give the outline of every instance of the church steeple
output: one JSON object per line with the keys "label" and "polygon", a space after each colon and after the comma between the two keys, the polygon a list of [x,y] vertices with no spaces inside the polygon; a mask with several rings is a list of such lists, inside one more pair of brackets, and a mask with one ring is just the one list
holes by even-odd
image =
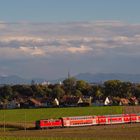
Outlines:
{"label": "church steeple", "polygon": [[70,75],[70,71],[68,71],[68,80],[71,76]]}

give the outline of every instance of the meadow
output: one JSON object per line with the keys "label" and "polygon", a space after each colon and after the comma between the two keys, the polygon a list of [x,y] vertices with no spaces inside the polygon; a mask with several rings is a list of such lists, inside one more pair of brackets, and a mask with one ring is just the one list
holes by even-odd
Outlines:
{"label": "meadow", "polygon": [[[101,107],[80,107],[74,108],[76,107],[66,108],[51,108],[29,109],[20,109],[4,110],[0,110],[0,121],[1,125],[0,134],[0,140],[38,140],[71,140],[127,140],[128,138],[131,140],[136,140],[140,139],[140,125],[139,123],[133,124],[113,125],[93,126],[87,127],[65,128],[50,129],[44,130],[36,130],[28,129],[30,127],[34,128],[34,124],[36,120],[50,118],[57,118],[65,116],[72,116],[93,115],[97,115],[118,114],[125,113],[126,110],[130,111],[130,108],[126,109],[124,107],[120,106],[105,106]],[[13,124],[11,125],[7,125],[3,126],[3,124]],[[22,126],[20,130],[19,126]],[[134,111],[134,108],[131,110]]]}
{"label": "meadow", "polygon": [[0,121],[13,122],[21,122],[19,121],[33,122],[40,119],[54,118],[58,118],[66,116],[75,116],[92,115],[98,115],[115,114],[121,114],[123,111],[123,107],[119,106],[105,106],[103,107],[80,107],[62,108],[49,108],[31,109],[18,109],[4,110],[0,110]]}

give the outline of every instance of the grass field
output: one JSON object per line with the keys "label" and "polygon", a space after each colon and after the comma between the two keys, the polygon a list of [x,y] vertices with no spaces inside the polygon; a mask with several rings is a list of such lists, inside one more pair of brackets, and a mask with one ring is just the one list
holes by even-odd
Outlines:
{"label": "grass field", "polygon": [[107,106],[105,107],[88,107],[66,108],[50,108],[32,109],[20,109],[4,110],[0,110],[0,121],[6,120],[4,121],[9,122],[18,122],[22,121],[33,122],[40,119],[55,118],[59,118],[65,116],[74,116],[91,115],[97,115],[114,114],[121,114],[123,112],[123,108],[119,106]]}
{"label": "grass field", "polygon": [[0,123],[2,124],[6,123],[14,125],[15,127],[11,126],[4,128],[1,124],[0,135],[0,140],[20,140],[18,139],[25,140],[77,140],[129,140],[140,140],[140,124],[138,123],[134,124],[112,125],[98,126],[70,128],[63,129],[57,128],[59,129],[38,130],[29,130],[29,129],[22,130],[18,129],[19,125],[23,125],[23,129],[25,125],[27,127],[30,123],[33,128],[35,120],[50,118],[57,118],[65,116],[73,116],[92,115],[96,115],[117,114],[126,113],[130,111],[131,111],[136,114],[136,110],[140,111],[140,107],[136,108],[131,107],[126,107],[114,106],[116,107],[110,106],[106,106],[108,107],[89,107],[67,108],[53,108],[31,109],[24,109],[4,110],[0,110]]}

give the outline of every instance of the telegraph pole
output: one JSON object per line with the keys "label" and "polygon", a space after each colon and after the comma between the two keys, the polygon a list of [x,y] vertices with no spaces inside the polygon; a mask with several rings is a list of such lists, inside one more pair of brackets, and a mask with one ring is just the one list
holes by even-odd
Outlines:
{"label": "telegraph pole", "polygon": [[6,131],[6,127],[5,116],[5,110],[4,108],[3,115],[3,123],[4,133]]}
{"label": "telegraph pole", "polygon": [[24,117],[24,127],[25,133],[27,131],[26,124],[26,123],[27,117],[26,119],[27,115],[26,117],[26,112],[25,110]]}

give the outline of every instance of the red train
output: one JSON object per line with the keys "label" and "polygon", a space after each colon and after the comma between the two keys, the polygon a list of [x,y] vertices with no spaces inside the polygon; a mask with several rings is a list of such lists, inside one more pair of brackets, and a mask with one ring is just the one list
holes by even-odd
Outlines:
{"label": "red train", "polygon": [[63,117],[59,119],[47,119],[36,121],[36,125],[35,123],[37,129],[49,128],[68,127],[84,126],[101,125],[119,124],[128,123],[135,123],[140,122],[140,115],[136,114],[120,114],[116,115],[112,115],[96,116],[83,116],[67,117]]}

